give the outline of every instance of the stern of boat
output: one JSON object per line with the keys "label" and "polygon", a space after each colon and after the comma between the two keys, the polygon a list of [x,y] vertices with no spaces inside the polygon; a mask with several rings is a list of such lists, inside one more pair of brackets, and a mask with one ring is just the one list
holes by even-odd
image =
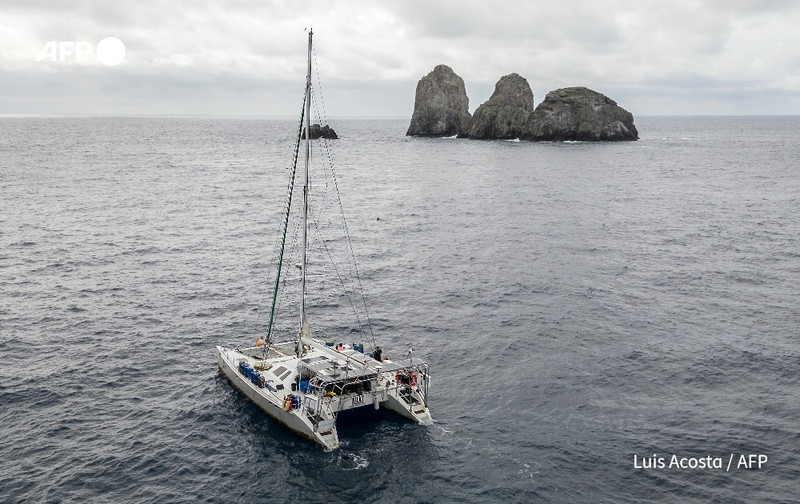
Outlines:
{"label": "stern of boat", "polygon": [[427,426],[432,425],[434,421],[427,406],[417,398],[409,402],[407,397],[403,397],[397,394],[391,392],[387,394],[387,399],[381,403],[381,406],[418,423]]}
{"label": "stern of boat", "polygon": [[430,380],[427,364],[421,363],[416,365],[408,365],[391,371],[389,375],[384,374],[382,381],[385,387],[385,397],[379,404],[385,408],[422,425],[432,425],[434,421],[427,406],[427,394]]}
{"label": "stern of boat", "polygon": [[333,450],[339,448],[339,440],[336,425],[336,412],[327,405],[314,402],[314,398],[303,394],[297,407],[291,406],[292,402],[288,397],[301,394],[286,387],[279,391],[274,387],[254,383],[240,372],[239,363],[245,361],[252,366],[257,360],[249,353],[254,353],[258,349],[233,349],[217,346],[218,365],[221,372],[233,386],[268,415],[298,434],[318,443],[328,450]]}

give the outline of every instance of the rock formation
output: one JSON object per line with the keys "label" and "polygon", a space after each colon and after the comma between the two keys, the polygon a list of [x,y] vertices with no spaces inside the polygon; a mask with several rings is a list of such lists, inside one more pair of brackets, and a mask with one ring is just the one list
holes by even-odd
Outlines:
{"label": "rock formation", "polygon": [[415,103],[410,125],[406,134],[413,136],[465,136],[471,119],[468,109],[469,103],[463,79],[456,74],[451,68],[445,65],[438,65],[418,82],[416,89]]}
{"label": "rock formation", "polygon": [[489,100],[478,107],[473,115],[468,132],[468,137],[476,139],[512,139],[517,138],[524,134],[524,129],[527,119],[534,110],[533,105],[534,98],[533,93],[526,79],[515,73],[503,76],[496,84],[494,91]]}
{"label": "rock formation", "polygon": [[638,140],[638,132],[634,126],[632,114],[619,106],[614,101],[602,94],[584,87],[570,87],[551,91],[528,118],[524,134],[520,138],[526,140],[563,141],[568,140],[591,141]]}
{"label": "rock formation", "polygon": [[[317,123],[310,125],[311,139],[317,139],[321,138],[330,139],[338,139],[338,136],[334,130],[328,125],[322,126]],[[302,138],[305,139],[305,131],[303,129]]]}

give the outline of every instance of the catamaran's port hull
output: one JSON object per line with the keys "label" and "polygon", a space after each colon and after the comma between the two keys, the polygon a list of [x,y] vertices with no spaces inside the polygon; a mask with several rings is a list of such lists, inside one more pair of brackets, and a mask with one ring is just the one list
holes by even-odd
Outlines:
{"label": "catamaran's port hull", "polygon": [[318,443],[327,449],[331,450],[339,447],[338,434],[334,423],[330,429],[323,432],[315,431],[314,426],[308,418],[300,412],[290,411],[285,411],[282,406],[282,402],[278,404],[272,402],[256,387],[242,375],[238,373],[234,364],[226,358],[225,351],[222,347],[218,347],[218,361],[219,369],[235,389],[237,389],[268,415],[299,435]]}

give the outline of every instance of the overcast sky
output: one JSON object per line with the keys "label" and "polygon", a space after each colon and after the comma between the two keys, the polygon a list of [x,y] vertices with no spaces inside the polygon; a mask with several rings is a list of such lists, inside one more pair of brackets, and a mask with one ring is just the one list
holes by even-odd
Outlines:
{"label": "overcast sky", "polygon": [[[497,79],[513,71],[528,79],[537,105],[549,90],[580,84],[606,94],[635,115],[672,114],[800,114],[800,2],[793,0],[602,0],[580,1],[499,0],[291,1],[253,0],[210,1],[4,0],[0,9],[0,114],[49,113],[296,115],[303,91],[306,59],[306,27],[313,27],[324,98],[328,116],[411,116],[416,82],[437,64],[446,63],[465,80],[471,111],[489,98]],[[118,37],[127,49],[123,60],[115,66],[106,66],[84,50],[107,37]],[[72,43],[82,43],[80,60],[70,48]],[[47,42],[65,42],[63,54]]]}

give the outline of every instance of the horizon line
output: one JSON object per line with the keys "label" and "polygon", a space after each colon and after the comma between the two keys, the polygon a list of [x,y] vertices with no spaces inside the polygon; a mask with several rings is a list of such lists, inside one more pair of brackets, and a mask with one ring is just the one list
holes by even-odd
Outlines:
{"label": "horizon line", "polygon": [[[55,117],[103,117],[107,118],[118,117],[138,117],[142,118],[149,117],[175,117],[238,118],[261,119],[295,119],[297,115],[281,114],[228,114],[206,113],[160,113],[156,112],[142,113],[111,113],[85,112],[50,112],[28,113],[6,113],[0,112],[0,118],[17,118],[36,117],[40,118]],[[800,117],[800,114],[642,114],[633,117],[649,118],[668,117],[731,117]],[[363,120],[410,120],[411,116],[391,115],[332,115],[326,119]]]}

